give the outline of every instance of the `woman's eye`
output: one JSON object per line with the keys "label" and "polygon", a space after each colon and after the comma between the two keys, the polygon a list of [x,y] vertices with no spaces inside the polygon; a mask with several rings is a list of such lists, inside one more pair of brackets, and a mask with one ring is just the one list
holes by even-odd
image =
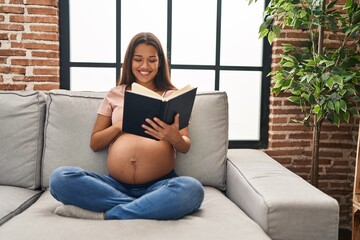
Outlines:
{"label": "woman's eye", "polygon": [[139,58],[134,58],[133,60],[137,62],[141,62],[143,60]]}

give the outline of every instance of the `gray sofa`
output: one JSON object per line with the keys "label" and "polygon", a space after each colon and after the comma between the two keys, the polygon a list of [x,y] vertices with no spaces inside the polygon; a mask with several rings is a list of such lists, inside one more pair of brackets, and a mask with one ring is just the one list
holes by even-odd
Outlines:
{"label": "gray sofa", "polygon": [[46,94],[39,92],[0,92],[0,240],[101,239],[172,239],[192,239],[222,239],[263,240],[267,239],[290,240],[334,240],[338,238],[339,207],[337,201],[315,188],[299,177],[282,166],[260,150],[244,149],[228,150],[228,109],[226,92],[197,93],[191,123],[189,127],[192,140],[191,150],[186,155],[178,154],[176,168],[177,174],[193,176],[200,180],[205,187],[205,198],[200,210],[196,213],[175,221],[135,220],[122,220],[96,221],[61,217],[53,213],[54,209],[61,204],[50,195],[48,187],[49,176],[55,168],[65,165],[79,166],[97,172],[106,173],[106,151],[94,153],[89,146],[90,135],[96,116],[96,111],[105,93],[97,92],[77,92],[62,90],[56,90]]}

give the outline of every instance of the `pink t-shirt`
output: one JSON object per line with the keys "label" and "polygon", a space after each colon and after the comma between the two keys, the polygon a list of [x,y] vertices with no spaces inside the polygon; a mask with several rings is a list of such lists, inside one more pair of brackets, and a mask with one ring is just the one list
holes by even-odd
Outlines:
{"label": "pink t-shirt", "polygon": [[124,99],[124,95],[126,87],[126,85],[120,85],[111,89],[105,96],[99,108],[97,113],[101,115],[107,116],[111,116],[112,122],[112,124],[122,120],[123,116]]}
{"label": "pink t-shirt", "polygon": [[[126,85],[120,85],[113,88],[107,93],[102,102],[97,113],[106,116],[111,116],[112,121],[112,125],[113,124],[119,121],[122,121],[123,117],[124,100],[124,96],[126,89]],[[174,90],[170,90],[166,92],[165,96],[169,96],[170,94],[174,92]]]}

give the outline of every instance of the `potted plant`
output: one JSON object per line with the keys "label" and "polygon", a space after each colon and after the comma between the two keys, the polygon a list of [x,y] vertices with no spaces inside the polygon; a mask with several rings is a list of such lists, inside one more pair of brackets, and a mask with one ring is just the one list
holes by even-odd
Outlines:
{"label": "potted plant", "polygon": [[[285,28],[292,28],[308,33],[308,40],[297,46],[290,44],[283,44],[283,53],[278,67],[270,73],[273,81],[272,92],[277,95],[282,92],[286,92],[290,95],[289,100],[298,105],[304,114],[302,120],[296,121],[306,126],[312,127],[313,135],[311,143],[312,151],[312,157],[310,181],[314,186],[318,186],[319,147],[321,127],[324,121],[328,121],[339,126],[342,121],[349,122],[350,118],[359,116],[358,106],[359,102],[360,78],[359,64],[360,60],[359,50],[360,46],[359,34],[360,26],[360,7],[356,0],[348,0],[344,3],[338,3],[337,0],[328,2],[324,0],[270,0],[264,12],[266,17],[259,30],[259,38],[267,37],[271,45],[276,36],[280,36],[281,30]],[[325,41],[325,33],[335,38],[329,45]]]}

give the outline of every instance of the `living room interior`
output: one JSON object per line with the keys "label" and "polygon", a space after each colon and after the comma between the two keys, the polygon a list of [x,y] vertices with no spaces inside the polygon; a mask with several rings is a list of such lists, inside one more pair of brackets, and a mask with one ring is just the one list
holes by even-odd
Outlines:
{"label": "living room interior", "polygon": [[[309,41],[309,34],[306,30],[286,27],[269,43],[268,35],[259,37],[259,29],[264,20],[263,11],[270,1],[259,0],[250,4],[244,0],[159,0],[155,1],[137,0],[106,1],[82,0],[0,0],[0,91],[41,92],[47,95],[54,90],[67,90],[79,92],[105,92],[116,85],[120,75],[126,47],[133,35],[139,32],[152,32],[159,37],[167,54],[170,66],[172,82],[179,88],[189,84],[198,88],[198,92],[205,93],[215,91],[226,92],[229,106],[228,149],[256,149],[262,151],[286,168],[309,183],[312,181],[313,141],[313,126],[311,121],[308,127],[303,121],[304,111],[290,99],[291,92],[281,92],[276,94],[271,90],[276,86],[275,79],[269,73],[280,69],[285,44],[302,46]],[[338,240],[360,239],[358,227],[354,227],[353,210],[353,200],[355,187],[356,167],[359,160],[359,131],[358,102],[353,103],[354,114],[338,124],[324,121],[321,128],[318,156],[318,168],[316,188],[337,201],[339,207]],[[324,42],[327,47],[337,46],[337,33],[325,31]],[[349,1],[338,1],[332,5],[338,9],[342,9]],[[355,91],[359,91],[359,75],[354,76]],[[356,42],[352,49],[359,56],[360,45]],[[358,39],[359,28],[352,33]],[[357,64],[355,73],[359,73],[359,65]],[[357,4],[356,12],[360,12]]]}

